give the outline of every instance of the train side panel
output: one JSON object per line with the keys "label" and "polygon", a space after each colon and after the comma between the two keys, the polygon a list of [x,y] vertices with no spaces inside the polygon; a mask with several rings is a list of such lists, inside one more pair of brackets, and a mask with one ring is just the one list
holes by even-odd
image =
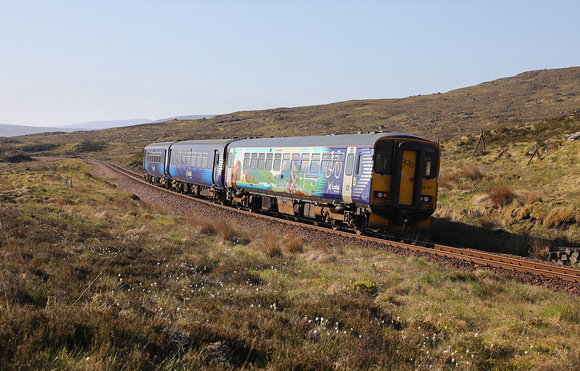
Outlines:
{"label": "train side panel", "polygon": [[170,159],[169,170],[170,175],[175,181],[187,184],[210,188],[224,189],[224,174],[225,152],[229,143],[233,141],[232,139],[225,139],[221,140],[201,140],[180,142],[172,146]]}
{"label": "train side panel", "polygon": [[189,148],[173,148],[169,170],[170,176],[175,180],[187,183],[208,187],[214,186],[213,177],[213,151],[205,149]]}
{"label": "train side panel", "polygon": [[169,175],[167,171],[167,167],[168,155],[170,148],[173,144],[173,142],[163,142],[161,143],[154,143],[147,146],[144,150],[143,163],[143,167],[145,171],[148,175],[160,178],[167,178]]}
{"label": "train side panel", "polygon": [[[240,147],[230,149],[229,154],[230,158],[226,173],[226,185],[250,191],[257,191],[266,194],[277,195],[330,202],[335,201],[342,201],[343,172],[345,160],[346,147],[314,147],[262,148],[253,148]],[[356,196],[361,200],[361,195]]]}

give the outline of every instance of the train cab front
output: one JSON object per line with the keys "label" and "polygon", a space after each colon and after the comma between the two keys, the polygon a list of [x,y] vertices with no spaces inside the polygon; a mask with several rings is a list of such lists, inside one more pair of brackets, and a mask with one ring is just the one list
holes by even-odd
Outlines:
{"label": "train cab front", "polygon": [[425,140],[406,138],[383,138],[375,143],[370,206],[372,213],[369,220],[369,226],[373,228],[400,227],[424,228],[428,227],[430,215],[434,212],[437,202],[437,196],[440,150],[437,144]]}

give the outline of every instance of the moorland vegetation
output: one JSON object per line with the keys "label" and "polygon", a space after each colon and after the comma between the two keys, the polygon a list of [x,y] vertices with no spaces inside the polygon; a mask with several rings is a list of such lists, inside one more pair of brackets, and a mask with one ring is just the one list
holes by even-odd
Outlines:
{"label": "moorland vegetation", "polygon": [[206,217],[179,217],[146,202],[101,177],[100,171],[77,160],[25,162],[2,167],[0,186],[0,248],[0,368],[47,369],[203,369],[263,368],[276,369],[450,369],[578,369],[580,365],[580,298],[527,285],[516,278],[480,270],[463,272],[412,256],[401,256],[376,250],[305,240],[292,234],[278,236],[267,230],[248,230],[234,224]]}

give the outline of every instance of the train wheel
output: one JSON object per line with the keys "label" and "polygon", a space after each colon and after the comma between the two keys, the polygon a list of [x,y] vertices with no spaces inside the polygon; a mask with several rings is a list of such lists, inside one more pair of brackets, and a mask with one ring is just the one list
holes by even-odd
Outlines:
{"label": "train wheel", "polygon": [[354,230],[357,235],[361,235],[365,233],[368,223],[368,219],[366,215],[359,215],[361,216],[356,216],[354,222]]}
{"label": "train wheel", "polygon": [[339,229],[340,226],[338,222],[334,219],[332,219],[330,223],[331,224],[331,228],[335,231]]}
{"label": "train wheel", "polygon": [[331,217],[331,215],[330,210],[326,209],[325,208],[324,215],[324,219],[326,223],[330,224],[330,225],[333,230],[337,230],[339,227],[339,226],[336,220]]}

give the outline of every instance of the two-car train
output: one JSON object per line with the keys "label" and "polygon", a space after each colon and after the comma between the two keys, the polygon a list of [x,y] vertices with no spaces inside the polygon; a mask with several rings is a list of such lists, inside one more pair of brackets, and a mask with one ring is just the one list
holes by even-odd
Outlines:
{"label": "two-car train", "polygon": [[144,148],[145,180],[179,192],[203,196],[216,201],[257,211],[268,211],[325,222],[336,228],[354,229],[359,234],[368,228],[383,229],[390,227],[425,227],[436,207],[440,151],[437,144],[413,135],[398,133],[370,133],[364,134],[270,138],[202,140],[154,143]]}

